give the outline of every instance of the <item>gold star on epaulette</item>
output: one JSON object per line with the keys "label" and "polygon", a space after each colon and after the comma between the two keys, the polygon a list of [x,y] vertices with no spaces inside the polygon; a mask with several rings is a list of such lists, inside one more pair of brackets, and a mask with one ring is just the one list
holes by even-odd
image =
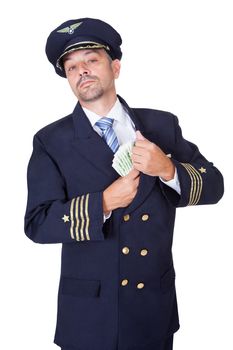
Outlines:
{"label": "gold star on epaulette", "polygon": [[198,170],[202,173],[206,173],[206,169],[203,167],[202,167]]}
{"label": "gold star on epaulette", "polygon": [[68,215],[64,215],[62,218],[62,220],[65,222],[63,223],[69,222],[69,216]]}

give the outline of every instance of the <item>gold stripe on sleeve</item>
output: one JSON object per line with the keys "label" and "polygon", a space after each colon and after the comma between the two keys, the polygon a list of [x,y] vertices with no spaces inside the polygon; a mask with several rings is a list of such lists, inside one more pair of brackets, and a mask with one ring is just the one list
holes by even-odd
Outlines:
{"label": "gold stripe on sleeve", "polygon": [[200,187],[199,194],[197,196],[196,200],[195,205],[198,204],[198,203],[200,200],[201,195],[203,186],[203,181],[201,177],[200,178]]}
{"label": "gold stripe on sleeve", "polygon": [[190,196],[188,205],[195,205],[199,202],[202,191],[203,183],[202,178],[199,173],[191,164],[187,163],[181,163],[185,168],[189,175],[191,180],[191,185]]}
{"label": "gold stripe on sleeve", "polygon": [[72,239],[74,239],[74,235],[73,231],[74,225],[74,220],[73,211],[75,199],[74,197],[71,202],[70,209],[70,215],[71,221],[70,232]]}
{"label": "gold stripe on sleeve", "polygon": [[195,174],[197,183],[197,188],[195,197],[193,199],[193,205],[195,205],[199,202],[202,191],[203,185],[203,181],[201,176],[199,172],[191,165],[190,166],[190,167]]}
{"label": "gold stripe on sleeve", "polygon": [[193,192],[194,190],[194,180],[193,176],[188,167],[188,164],[184,163],[181,163],[184,167],[188,173],[190,177],[191,181],[191,187],[189,199],[188,205],[191,205]]}
{"label": "gold stripe on sleeve", "polygon": [[89,231],[89,222],[90,222],[88,210],[89,198],[89,194],[86,195],[85,208],[86,224],[86,231],[85,229],[86,235],[86,239],[89,240],[90,240]]}
{"label": "gold stripe on sleeve", "polygon": [[193,181],[194,186],[193,184],[194,191],[193,189],[192,195],[190,199],[189,205],[194,205],[196,196],[198,189],[198,183],[197,179],[196,174],[193,167],[189,164],[186,164],[186,170],[190,172],[192,175],[194,183]]}
{"label": "gold stripe on sleeve", "polygon": [[76,202],[75,212],[76,224],[75,230],[76,236],[76,240],[79,241],[80,241],[79,232],[78,233],[79,225],[79,215],[78,217],[79,203],[80,197],[77,197]]}
{"label": "gold stripe on sleeve", "polygon": [[83,232],[84,224],[83,207],[84,195],[81,196],[80,209],[81,225],[80,231],[81,237],[82,242],[84,240],[84,236]]}

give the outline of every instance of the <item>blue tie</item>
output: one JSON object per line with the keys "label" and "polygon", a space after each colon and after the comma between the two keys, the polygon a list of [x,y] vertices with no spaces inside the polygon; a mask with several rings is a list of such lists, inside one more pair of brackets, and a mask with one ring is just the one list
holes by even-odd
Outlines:
{"label": "blue tie", "polygon": [[102,137],[106,142],[108,145],[112,150],[115,153],[119,147],[119,143],[118,142],[117,137],[114,130],[113,129],[112,124],[113,126],[113,119],[107,117],[103,117],[94,124],[99,127],[102,133]]}

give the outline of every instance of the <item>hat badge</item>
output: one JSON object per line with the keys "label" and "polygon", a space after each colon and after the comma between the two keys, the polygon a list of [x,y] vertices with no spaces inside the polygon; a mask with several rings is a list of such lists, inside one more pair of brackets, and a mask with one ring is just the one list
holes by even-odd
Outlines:
{"label": "hat badge", "polygon": [[73,24],[57,31],[59,33],[65,33],[70,34],[70,35],[74,33],[75,29],[76,29],[84,22],[79,22],[74,24]]}

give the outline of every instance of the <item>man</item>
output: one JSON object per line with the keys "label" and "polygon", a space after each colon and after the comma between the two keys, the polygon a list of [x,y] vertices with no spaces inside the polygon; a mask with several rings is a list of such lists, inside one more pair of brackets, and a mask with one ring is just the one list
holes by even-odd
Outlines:
{"label": "man", "polygon": [[[25,219],[25,231],[28,237],[38,243],[62,243],[62,259],[55,343],[65,350],[172,350],[173,335],[179,327],[175,288],[175,275],[171,250],[176,207],[216,203],[223,196],[223,179],[219,171],[201,155],[197,147],[184,139],[176,117],[169,113],[156,110],[130,108],[122,98],[116,94],[115,81],[120,74],[121,37],[110,25],[97,19],[84,18],[65,22],[53,31],[48,38],[46,48],[47,57],[59,75],[67,78],[78,102],[72,114],[45,127],[35,135],[33,152],[28,169],[28,201]],[[119,176],[112,166],[113,157],[119,146],[133,141],[132,157],[133,169],[125,176]]]}

